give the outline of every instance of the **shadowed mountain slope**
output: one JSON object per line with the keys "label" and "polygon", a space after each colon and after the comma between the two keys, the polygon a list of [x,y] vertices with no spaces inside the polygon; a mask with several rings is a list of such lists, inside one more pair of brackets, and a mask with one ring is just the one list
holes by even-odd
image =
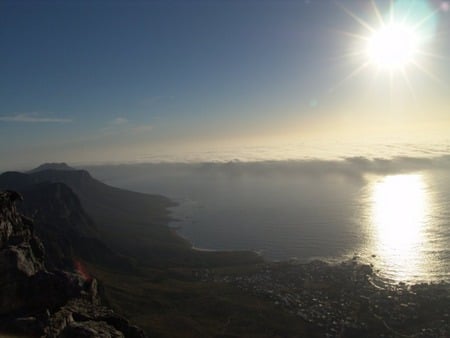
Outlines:
{"label": "shadowed mountain slope", "polygon": [[[14,203],[23,198],[17,193],[12,191],[0,192],[0,336],[43,337],[47,338],[68,337],[86,338],[101,337],[115,337],[144,338],[146,334],[142,330],[132,325],[123,317],[114,313],[111,309],[101,305],[96,280],[70,269],[69,271],[58,270],[48,271],[44,265],[45,250],[40,240],[34,233],[32,221],[19,213]],[[69,189],[57,184],[58,193],[64,194],[63,190]],[[52,203],[52,207],[59,207]],[[53,192],[52,186],[49,191]]]}
{"label": "shadowed mountain slope", "polygon": [[106,266],[128,271],[133,268],[129,260],[116,254],[101,240],[101,236],[93,221],[84,210],[78,198],[69,187],[62,183],[38,183],[30,186],[22,190],[25,201],[19,205],[19,210],[33,219],[35,231],[44,243],[47,251],[46,262],[47,267],[51,269],[57,268],[62,269],[71,268],[77,262],[78,258]]}
{"label": "shadowed mountain slope", "polygon": [[175,246],[187,247],[188,245],[185,241],[174,235],[166,225],[169,220],[168,212],[166,208],[173,205],[170,200],[161,196],[152,196],[119,189],[109,186],[91,177],[88,172],[81,170],[66,170],[40,170],[29,174],[10,172],[0,175],[0,189],[15,189],[21,191],[29,190],[30,186],[40,183],[64,183],[80,198],[81,204],[97,225],[102,237],[106,239],[123,252],[130,253],[128,247],[139,248],[139,242],[145,239],[145,247],[150,243],[153,247],[164,246],[162,247]]}
{"label": "shadowed mountain slope", "polygon": [[29,174],[13,172],[7,172],[0,175],[0,189],[13,189],[21,191],[25,191],[32,185],[40,183],[62,183],[66,185],[78,196],[82,206],[98,229],[98,237],[115,251],[123,255],[134,257],[139,260],[140,264],[152,266],[187,265],[206,266],[212,264],[216,265],[245,264],[252,262],[260,261],[260,257],[250,252],[201,252],[191,249],[191,244],[176,234],[168,225],[170,217],[168,208],[175,205],[172,201],[165,197],[134,192],[109,186],[93,178],[86,170],[52,170],[34,170]]}
{"label": "shadowed mountain slope", "polygon": [[101,234],[95,225],[92,219],[84,210],[79,199],[67,185],[59,183],[40,182],[29,175],[20,173],[7,173],[0,176],[0,189],[10,189],[20,191],[25,198],[24,202],[18,203],[18,209],[33,222],[34,231],[39,236],[46,246],[47,253],[45,262],[48,269],[71,269],[79,258],[105,266],[112,267],[127,271],[133,268],[129,260],[112,251],[104,242]]}

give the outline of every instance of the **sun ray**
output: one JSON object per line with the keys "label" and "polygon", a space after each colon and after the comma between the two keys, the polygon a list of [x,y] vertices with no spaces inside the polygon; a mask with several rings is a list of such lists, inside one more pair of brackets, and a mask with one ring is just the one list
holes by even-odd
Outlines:
{"label": "sun ray", "polygon": [[445,56],[443,55],[427,52],[423,51],[425,50],[417,50],[417,53],[421,55],[426,56],[428,57],[437,59],[450,61],[450,57]]}
{"label": "sun ray", "polygon": [[365,63],[359,66],[355,69],[348,75],[342,80],[334,86],[334,88],[338,88],[339,87],[344,83],[357,75],[362,71],[369,66],[370,63],[368,62]]}
{"label": "sun ray", "polygon": [[424,24],[439,12],[439,8],[437,8],[428,15],[427,15],[421,20],[416,24],[413,27],[414,30],[417,30]]}
{"label": "sun ray", "polygon": [[344,6],[338,2],[335,3],[345,12],[363,27],[367,29],[370,32],[375,32],[375,30],[372,26],[352,12],[349,10]]}
{"label": "sun ray", "polygon": [[330,58],[332,60],[346,60],[350,58],[359,57],[363,55],[364,53],[365,52],[358,51],[354,50],[356,51],[345,53],[343,53],[339,55],[336,55]]}
{"label": "sun ray", "polygon": [[378,20],[380,25],[383,26],[385,25],[385,22],[374,0],[372,0],[370,1],[375,14]]}
{"label": "sun ray", "polygon": [[395,14],[395,12],[393,4],[394,3],[393,0],[390,0],[390,4],[389,17],[389,23],[390,23],[394,22]]}
{"label": "sun ray", "polygon": [[367,41],[368,39],[368,37],[363,35],[353,33],[345,31],[335,30],[336,33],[340,34],[357,39]]}
{"label": "sun ray", "polygon": [[422,65],[419,63],[415,61],[413,61],[412,64],[419,70],[426,75],[431,79],[447,88],[449,86],[444,82],[437,76],[427,69]]}
{"label": "sun ray", "polygon": [[412,0],[409,5],[408,10],[404,16],[403,17],[402,23],[404,24],[408,21],[407,20],[411,14],[414,2]]}

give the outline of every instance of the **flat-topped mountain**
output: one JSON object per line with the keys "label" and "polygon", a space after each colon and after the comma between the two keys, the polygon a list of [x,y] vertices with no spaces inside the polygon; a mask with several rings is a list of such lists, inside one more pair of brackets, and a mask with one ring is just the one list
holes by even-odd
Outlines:
{"label": "flat-topped mountain", "polygon": [[28,172],[29,173],[37,172],[45,170],[77,170],[69,166],[65,163],[63,162],[59,162],[61,163],[45,163],[33,169]]}

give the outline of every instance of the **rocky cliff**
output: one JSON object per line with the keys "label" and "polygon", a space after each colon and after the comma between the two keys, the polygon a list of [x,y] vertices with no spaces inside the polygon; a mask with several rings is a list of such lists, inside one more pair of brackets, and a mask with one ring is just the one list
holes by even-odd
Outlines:
{"label": "rocky cliff", "polygon": [[143,331],[129,324],[127,320],[101,304],[97,289],[97,281],[82,273],[64,271],[60,270],[47,271],[44,264],[45,249],[41,241],[34,233],[32,220],[21,215],[17,210],[15,203],[21,200],[22,196],[12,191],[0,192],[0,336],[5,333],[24,334],[33,337],[144,337]]}

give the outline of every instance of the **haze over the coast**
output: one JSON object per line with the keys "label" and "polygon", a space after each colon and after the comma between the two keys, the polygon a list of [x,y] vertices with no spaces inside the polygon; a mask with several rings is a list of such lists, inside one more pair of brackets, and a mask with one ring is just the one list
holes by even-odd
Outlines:
{"label": "haze over the coast", "polygon": [[0,336],[77,337],[368,337],[450,337],[450,29],[450,0],[0,0]]}
{"label": "haze over the coast", "polygon": [[320,157],[321,150],[339,146],[363,152],[345,150],[341,152],[352,156],[372,154],[376,157],[378,148],[370,148],[373,144],[393,146],[392,155],[397,156],[395,145],[432,146],[442,149],[447,146],[450,127],[449,98],[450,11],[448,1],[438,0],[358,1],[106,1],[3,1],[0,5],[0,37],[2,52],[0,58],[0,134],[2,169],[29,168],[45,161],[65,161],[82,164],[109,162],[182,161],[277,159]]}

